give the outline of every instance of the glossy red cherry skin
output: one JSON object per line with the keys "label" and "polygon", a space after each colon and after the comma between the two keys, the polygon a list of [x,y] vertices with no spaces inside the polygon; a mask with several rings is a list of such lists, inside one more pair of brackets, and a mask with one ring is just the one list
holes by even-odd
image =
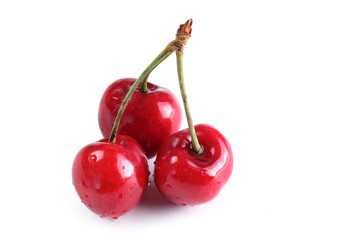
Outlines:
{"label": "glossy red cherry skin", "polygon": [[[162,140],[163,140],[178,130],[181,124],[182,115],[180,105],[173,93],[167,89],[150,83],[148,83],[148,91],[144,93],[140,91],[140,86],[133,94],[125,110],[120,123],[118,134],[128,135],[137,140],[145,151],[148,158],[154,157],[156,154]],[[127,93],[136,79],[132,78],[124,78],[116,81],[109,86],[105,91],[102,97],[99,108],[98,118],[100,129],[104,137],[108,138],[111,133],[113,124],[121,104]]]}
{"label": "glossy red cherry skin", "polygon": [[154,179],[156,186],[161,193],[170,201],[180,205],[198,205],[209,201],[216,197],[231,175],[233,166],[233,156],[230,144],[220,132],[212,126],[204,124],[200,124],[195,126],[196,133],[200,144],[203,148],[204,152],[200,155],[194,153],[191,148],[191,139],[189,129],[182,130],[174,134],[164,141],[160,148],[155,162]]}
{"label": "glossy red cherry skin", "polygon": [[132,138],[128,136],[118,135],[115,143],[110,143],[105,139],[90,144],[81,149],[76,156],[73,165],[72,172],[73,184],[82,202],[92,211],[102,217],[106,217],[115,219],[134,208],[140,201],[148,185],[148,167],[146,155],[140,145]]}

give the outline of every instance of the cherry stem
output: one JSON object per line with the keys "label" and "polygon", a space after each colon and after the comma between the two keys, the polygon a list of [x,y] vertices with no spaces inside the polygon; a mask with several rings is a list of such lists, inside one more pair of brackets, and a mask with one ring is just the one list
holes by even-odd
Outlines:
{"label": "cherry stem", "polygon": [[177,62],[177,68],[179,84],[181,92],[183,102],[187,120],[191,138],[192,142],[192,149],[195,153],[200,154],[201,154],[202,150],[202,148],[200,144],[199,143],[195,130],[191,115],[186,93],[184,81],[183,68],[183,53],[182,51],[178,51],[176,52]]}
{"label": "cherry stem", "polygon": [[[180,25],[177,31],[176,38],[174,41],[170,42],[167,46],[169,53],[169,55],[165,57],[155,65],[153,69],[155,68],[164,60],[175,51],[182,51],[187,42],[191,35],[192,27],[191,29],[192,23],[192,19],[188,19],[185,23]],[[143,92],[147,92],[147,80],[151,72],[151,70],[145,77],[143,81],[142,82],[140,90]]]}
{"label": "cherry stem", "polygon": [[[167,46],[150,64],[142,73],[138,78],[133,84],[126,95],[118,111],[118,113],[115,119],[111,134],[108,142],[115,143],[120,121],[127,105],[131,97],[135,91],[138,85],[146,79],[147,79],[149,75],[152,71],[154,69],[163,61],[174,52],[172,50],[171,52]],[[141,89],[142,92],[146,92],[147,90],[148,89],[144,90]]]}
{"label": "cherry stem", "polygon": [[162,62],[175,51],[169,48],[171,47],[167,46],[158,56],[152,63],[153,64],[150,64],[148,68],[151,66],[151,67],[150,71],[146,74],[141,82],[142,82],[140,89],[140,91],[144,93],[147,92],[147,80],[151,72]]}
{"label": "cherry stem", "polygon": [[138,78],[133,84],[126,95],[119,109],[116,117],[114,123],[111,134],[109,138],[109,143],[115,143],[118,130],[122,116],[129,101],[139,84],[142,83],[141,88],[140,86],[140,91],[144,93],[147,91],[147,80],[150,74],[155,68],[175,51],[182,51],[191,33],[191,28],[192,20],[190,19],[184,24],[180,25],[176,35],[176,39],[169,43],[166,47],[150,64],[141,74]]}

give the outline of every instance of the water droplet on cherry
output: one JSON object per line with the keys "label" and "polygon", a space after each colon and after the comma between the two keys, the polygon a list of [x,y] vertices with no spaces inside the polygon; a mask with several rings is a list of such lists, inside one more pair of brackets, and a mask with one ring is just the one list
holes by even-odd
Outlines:
{"label": "water droplet on cherry", "polygon": [[97,156],[95,155],[90,155],[89,158],[89,162],[95,162],[97,160]]}
{"label": "water droplet on cherry", "polygon": [[166,187],[171,188],[173,187],[169,184],[166,184]]}
{"label": "water droplet on cherry", "polygon": [[84,180],[83,179],[81,183],[82,187],[87,188],[88,187]]}
{"label": "water droplet on cherry", "polygon": [[209,175],[207,173],[207,170],[202,170],[201,173],[202,177],[203,176]]}
{"label": "water droplet on cherry", "polygon": [[89,197],[86,193],[85,196],[84,194],[85,198],[89,198]]}
{"label": "water droplet on cherry", "polygon": [[124,198],[124,194],[122,193],[121,193],[118,198],[121,200]]}
{"label": "water droplet on cherry", "polygon": [[186,204],[184,203],[180,203],[181,206],[186,206]]}

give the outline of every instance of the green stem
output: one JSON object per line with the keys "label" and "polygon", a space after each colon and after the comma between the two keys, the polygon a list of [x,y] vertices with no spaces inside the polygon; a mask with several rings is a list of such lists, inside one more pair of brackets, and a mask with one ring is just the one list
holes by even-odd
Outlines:
{"label": "green stem", "polygon": [[157,62],[156,65],[153,66],[151,70],[144,78],[141,85],[140,89],[142,92],[146,92],[147,90],[147,80],[149,76],[152,71],[153,70],[162,62],[169,56],[174,52],[174,50],[170,50],[170,48],[168,45],[165,49],[158,57],[161,55],[162,55]]}
{"label": "green stem", "polygon": [[183,102],[187,120],[190,133],[192,141],[192,149],[195,153],[200,154],[201,154],[202,148],[198,141],[194,126],[191,115],[186,93],[184,81],[183,68],[183,53],[179,51],[176,52],[177,62],[177,67],[179,83],[180,88]]}
{"label": "green stem", "polygon": [[[180,25],[177,31],[176,38],[175,40],[169,43],[167,47],[169,50],[168,55],[164,56],[164,58],[160,61],[157,64],[154,68],[169,56],[172,52],[176,50],[178,53],[178,51],[182,52],[183,49],[191,35],[192,28],[191,27],[193,22],[191,18],[185,22],[186,23]],[[143,81],[141,87],[141,91],[146,93],[147,89],[147,81],[148,77],[151,72],[151,70],[145,77]]]}
{"label": "green stem", "polygon": [[[171,48],[169,44],[150,64],[142,73],[134,83],[126,95],[118,111],[118,113],[115,119],[111,134],[109,140],[110,143],[115,143],[118,130],[122,116],[129,101],[134,92],[139,84],[148,78],[149,74],[163,61],[174,52],[173,48]],[[141,88],[141,91],[146,92],[147,88],[145,90]]]}

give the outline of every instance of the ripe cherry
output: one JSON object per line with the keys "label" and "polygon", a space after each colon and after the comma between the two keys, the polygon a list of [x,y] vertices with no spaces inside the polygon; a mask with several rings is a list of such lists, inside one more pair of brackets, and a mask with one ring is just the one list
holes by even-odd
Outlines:
{"label": "ripe cherry", "polygon": [[199,153],[193,152],[192,142],[189,129],[182,130],[174,134],[164,141],[160,148],[155,162],[154,179],[156,186],[161,193],[170,201],[180,205],[198,205],[209,201],[216,197],[229,178],[231,174],[233,166],[233,157],[230,145],[224,136],[212,126],[203,124],[195,125],[195,130],[200,144],[202,148]]}
{"label": "ripe cherry", "polygon": [[[129,135],[138,141],[145,151],[148,158],[154,157],[162,140],[166,138],[178,130],[181,124],[182,115],[180,105],[173,93],[169,90],[147,82],[147,90],[144,92],[139,84],[134,92],[122,117],[119,127],[118,134]],[[109,86],[105,91],[101,100],[99,108],[98,117],[100,129],[105,138],[109,138],[111,133],[114,122],[120,107],[126,95],[134,83],[136,79],[132,78],[124,78],[116,81]]]}
{"label": "ripe cherry", "polygon": [[148,184],[148,168],[146,155],[140,145],[132,138],[128,136],[120,135],[116,139],[116,143],[110,143],[107,138],[88,145],[81,149],[76,156],[73,165],[72,172],[73,184],[82,202],[92,211],[100,216],[115,219],[134,208],[139,202],[144,194]]}

